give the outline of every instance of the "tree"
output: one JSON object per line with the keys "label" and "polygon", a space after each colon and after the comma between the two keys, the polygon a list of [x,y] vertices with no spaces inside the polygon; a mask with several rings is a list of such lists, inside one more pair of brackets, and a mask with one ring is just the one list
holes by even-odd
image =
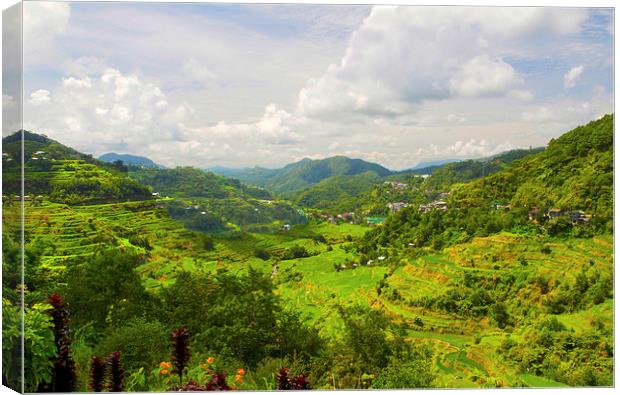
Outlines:
{"label": "tree", "polygon": [[132,253],[115,250],[106,250],[97,254],[82,264],[77,264],[69,267],[67,273],[67,289],[66,296],[72,316],[73,321],[79,326],[93,321],[96,329],[101,330],[108,324],[123,322],[144,312],[146,306],[150,302],[150,298],[143,287],[139,276],[135,269],[141,261],[141,256]]}

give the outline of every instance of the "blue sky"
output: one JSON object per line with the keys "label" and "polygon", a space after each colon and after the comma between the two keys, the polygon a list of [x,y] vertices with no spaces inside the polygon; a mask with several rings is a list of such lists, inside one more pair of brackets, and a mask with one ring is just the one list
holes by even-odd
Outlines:
{"label": "blue sky", "polygon": [[144,155],[166,165],[277,167],[305,157],[316,158],[340,155],[363,158],[398,170],[422,161],[486,156],[512,148],[544,145],[549,139],[613,110],[613,13],[612,9],[469,7],[183,4],[131,3],[57,3],[27,2],[24,23],[25,126],[95,156],[112,150]]}

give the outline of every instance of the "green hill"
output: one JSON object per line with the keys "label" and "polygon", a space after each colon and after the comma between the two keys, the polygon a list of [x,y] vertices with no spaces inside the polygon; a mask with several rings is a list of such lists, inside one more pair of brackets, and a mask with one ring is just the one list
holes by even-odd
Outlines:
{"label": "green hill", "polygon": [[491,157],[464,161],[445,164],[431,171],[431,176],[426,184],[430,187],[441,188],[457,183],[462,183],[483,177],[500,171],[506,168],[512,162],[533,154],[543,151],[544,147],[531,149],[517,149],[502,153]]}
{"label": "green hill", "polygon": [[505,170],[471,183],[456,187],[452,198],[455,204],[466,207],[490,205],[495,201],[510,203],[515,208],[529,208],[536,205],[542,209],[554,207],[566,210],[586,210],[602,221],[611,220],[613,212],[613,115],[606,115],[600,119],[579,127],[550,142],[545,150],[536,154],[514,162]]}
{"label": "green hill", "polygon": [[[149,199],[152,194],[147,187],[129,178],[127,174],[127,168],[97,160],[90,155],[83,154],[44,136],[25,131],[23,135],[25,187],[25,194],[33,197],[41,194],[54,202],[77,204],[86,204],[98,202],[114,202]],[[19,195],[21,178],[20,169],[22,137],[20,132],[3,138],[3,190],[5,195]]]}
{"label": "green hill", "polygon": [[368,191],[375,185],[381,181],[381,177],[372,171],[350,176],[340,175],[327,178],[312,186],[292,195],[295,203],[301,206],[327,210],[334,212],[354,211],[358,208],[360,201],[359,196]]}
{"label": "green hill", "polygon": [[[463,242],[474,236],[486,236],[503,230],[508,231],[556,235],[569,233],[582,236],[611,231],[613,218],[613,115],[607,115],[598,120],[577,128],[550,142],[546,149],[514,161],[498,172],[470,182],[453,184],[448,189],[447,210],[430,209],[425,213],[414,206],[388,218],[386,226],[368,233],[366,251],[380,250],[388,246],[407,245],[437,249],[458,242]],[[581,215],[581,223],[572,217],[573,213]],[[555,209],[553,218],[546,214],[549,209]],[[498,204],[504,208],[496,209]]]}
{"label": "green hill", "polygon": [[318,183],[327,178],[335,176],[350,176],[368,172],[372,172],[381,177],[392,174],[391,171],[377,164],[358,159],[353,159],[342,156],[337,156],[319,160],[304,159],[279,169],[271,169],[257,168],[234,171],[230,169],[222,172],[222,168],[214,168],[213,171],[219,171],[225,175],[232,176],[244,182],[262,187],[276,194],[285,194],[301,190]]}
{"label": "green hill", "polygon": [[219,232],[236,229],[273,230],[278,229],[285,224],[297,224],[305,221],[304,214],[287,202],[275,200],[270,193],[263,189],[246,185],[235,179],[231,179],[190,167],[178,167],[174,169],[132,169],[130,176],[139,182],[150,186],[158,195],[171,197],[175,200],[168,202],[168,208],[171,215],[191,229],[208,232]]}

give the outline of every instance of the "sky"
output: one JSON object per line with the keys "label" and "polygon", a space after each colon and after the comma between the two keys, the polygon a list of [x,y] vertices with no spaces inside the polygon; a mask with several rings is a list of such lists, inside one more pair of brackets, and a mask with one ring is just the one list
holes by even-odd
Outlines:
{"label": "sky", "polygon": [[[140,154],[166,166],[279,167],[306,157],[316,159],[340,155],[372,161],[393,169],[405,169],[427,161],[484,157],[515,148],[538,147],[573,128],[613,111],[613,9],[605,8],[385,6],[269,5],[131,3],[25,2],[24,7],[24,127],[96,156],[109,152]],[[10,92],[2,97],[6,108],[16,103]]]}

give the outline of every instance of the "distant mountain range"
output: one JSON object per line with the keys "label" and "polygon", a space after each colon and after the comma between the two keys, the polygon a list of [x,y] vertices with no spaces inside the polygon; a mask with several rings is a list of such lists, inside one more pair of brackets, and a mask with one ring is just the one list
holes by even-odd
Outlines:
{"label": "distant mountain range", "polygon": [[371,172],[382,178],[394,173],[390,170],[380,165],[359,159],[353,159],[343,156],[335,156],[326,159],[314,160],[306,158],[294,163],[289,164],[279,169],[268,169],[259,167],[242,169],[232,169],[217,167],[206,169],[220,175],[235,178],[241,181],[261,187],[277,194],[285,194],[301,190],[316,184],[325,179],[336,176],[351,176]]}
{"label": "distant mountain range", "polygon": [[120,160],[126,165],[141,167],[150,168],[165,168],[165,167],[154,162],[150,159],[146,157],[142,156],[127,154],[107,153],[102,155],[97,159],[107,162],[112,163],[116,161]]}

